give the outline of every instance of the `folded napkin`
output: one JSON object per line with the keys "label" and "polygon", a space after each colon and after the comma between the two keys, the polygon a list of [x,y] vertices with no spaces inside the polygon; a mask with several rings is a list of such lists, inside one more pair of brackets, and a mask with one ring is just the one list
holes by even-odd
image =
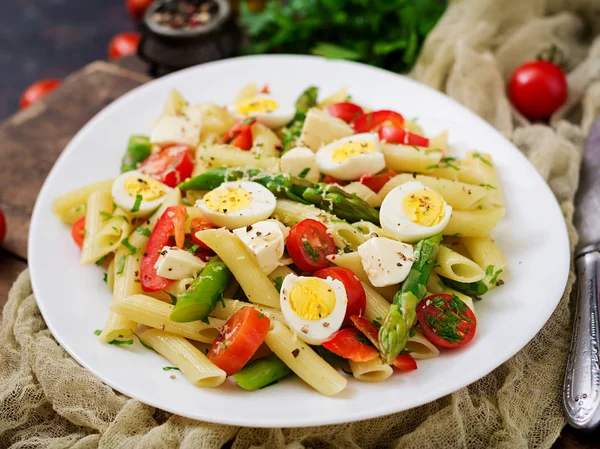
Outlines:
{"label": "folded napkin", "polygon": [[[46,326],[35,303],[27,271],[20,276],[10,292],[0,331],[0,447],[29,448],[218,448],[229,442],[231,448],[367,448],[386,447],[409,448],[488,448],[551,447],[564,425],[560,403],[562,378],[569,346],[571,322],[569,299],[575,276],[572,269],[567,288],[557,309],[540,333],[517,355],[483,379],[444,398],[406,412],[367,421],[342,425],[292,429],[250,429],[204,423],[166,413],[117,393],[79,365],[56,343]],[[513,141],[534,164],[555,193],[567,222],[572,250],[578,237],[572,225],[573,203],[585,134],[600,111],[600,39],[592,40],[600,29],[600,5],[589,0],[455,0],[428,38],[412,77],[443,91],[482,116]],[[547,48],[554,43],[566,58],[570,92],[567,104],[552,117],[551,126],[532,125],[513,111],[504,93],[507,79],[514,68]]]}

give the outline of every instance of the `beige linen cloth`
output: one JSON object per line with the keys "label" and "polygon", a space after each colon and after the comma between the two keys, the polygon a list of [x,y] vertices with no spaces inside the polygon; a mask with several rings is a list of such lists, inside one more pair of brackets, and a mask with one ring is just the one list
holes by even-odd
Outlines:
{"label": "beige linen cloth", "polygon": [[[368,421],[335,426],[293,429],[250,429],[204,423],[172,415],[128,398],[114,391],[77,364],[55,341],[43,321],[32,294],[27,271],[19,277],[11,292],[0,332],[0,447],[25,448],[218,448],[228,442],[235,448],[366,448],[385,447],[408,448],[550,448],[564,425],[560,403],[562,378],[570,337],[569,295],[575,275],[570,275],[567,290],[554,314],[537,336],[517,355],[486,377],[461,390],[432,403],[401,413]],[[551,186],[561,206],[568,225],[572,247],[576,243],[577,235],[572,225],[573,203],[585,134],[600,110],[600,39],[593,40],[600,30],[600,2],[593,0],[464,0],[454,2],[429,37],[412,75],[416,79],[444,91],[482,116],[513,141],[528,157]],[[570,91],[568,102],[552,119],[552,126],[531,125],[513,112],[505,95],[506,82],[513,69],[553,44],[560,48],[566,59]]]}

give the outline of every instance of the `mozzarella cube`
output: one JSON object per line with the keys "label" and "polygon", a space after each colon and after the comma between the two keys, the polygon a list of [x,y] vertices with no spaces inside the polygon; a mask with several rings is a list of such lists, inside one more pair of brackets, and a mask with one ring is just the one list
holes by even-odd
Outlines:
{"label": "mozzarella cube", "polygon": [[378,287],[382,287],[397,284],[405,280],[414,261],[414,251],[412,246],[395,240],[381,237],[373,237],[362,244],[358,247],[358,251],[363,268],[373,286]]}
{"label": "mozzarella cube", "polygon": [[167,143],[178,143],[188,145],[194,147],[198,146],[201,130],[201,126],[198,122],[190,120],[187,116],[173,116],[163,115],[156,120],[153,127],[150,139],[152,143],[160,144]]}
{"label": "mozzarella cube", "polygon": [[156,270],[158,275],[168,279],[177,280],[185,278],[196,277],[199,272],[203,269],[206,263],[194,255],[184,250],[174,247],[164,246],[160,252],[160,255],[155,265]]}
{"label": "mozzarella cube", "polygon": [[319,179],[319,170],[315,161],[315,153],[307,147],[296,147],[285,153],[281,158],[281,170],[293,176],[299,177],[303,173],[303,178],[317,183]]}
{"label": "mozzarella cube", "polygon": [[328,144],[334,141],[354,134],[354,129],[343,120],[330,116],[327,112],[314,108],[308,111],[302,130],[299,143],[308,147],[314,152],[318,151],[321,146]]}
{"label": "mozzarella cube", "polygon": [[245,227],[234,229],[233,233],[239,237],[255,256],[263,272],[268,275],[272,272],[279,266],[285,264],[282,260],[285,248],[285,241],[290,231],[282,224],[276,220],[270,219],[268,220],[260,221],[252,225]]}

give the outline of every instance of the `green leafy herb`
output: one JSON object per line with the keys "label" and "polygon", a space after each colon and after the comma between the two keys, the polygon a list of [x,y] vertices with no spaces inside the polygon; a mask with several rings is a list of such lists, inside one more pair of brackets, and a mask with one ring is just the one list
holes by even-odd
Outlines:
{"label": "green leafy herb", "polygon": [[108,274],[106,273],[107,272],[103,273],[103,280],[106,284],[107,282]]}
{"label": "green leafy herb", "polygon": [[347,245],[343,248],[343,252],[345,253],[349,253],[353,252],[352,248],[348,245]]}
{"label": "green leafy herb", "polygon": [[102,330],[98,329],[97,328],[94,332],[94,335],[99,336],[102,332]]}
{"label": "green leafy herb", "polygon": [[129,242],[128,237],[121,241],[121,244],[125,247],[130,251],[131,255],[135,254],[138,250],[139,248],[132,246]]}
{"label": "green leafy herb", "polygon": [[222,347],[223,350],[227,349],[227,347],[226,343],[224,343],[223,342]]}
{"label": "green leafy herb", "polygon": [[148,228],[141,226],[139,227],[134,231],[146,237],[150,237],[151,233],[151,232]]}
{"label": "green leafy herb", "polygon": [[460,233],[456,233],[449,235],[449,237],[460,237],[463,235]]}
{"label": "green leafy herb", "polygon": [[117,269],[116,274],[118,274],[118,275],[122,274],[124,270],[125,260],[127,256],[123,255],[119,260],[117,264]]}
{"label": "green leafy herb", "polygon": [[[108,342],[109,344],[118,346],[125,345],[131,345],[135,342],[134,341],[133,339],[127,340],[119,340],[115,339],[113,340]],[[121,336],[120,336],[121,338],[123,337]]]}
{"label": "green leafy herb", "polygon": [[484,189],[489,190],[495,189],[497,188],[492,185],[488,184],[480,184],[480,186],[486,188]]}
{"label": "green leafy herb", "polygon": [[481,205],[480,205],[476,208],[479,210],[483,210],[483,206]]}
{"label": "green leafy herb", "polygon": [[241,2],[240,19],[249,37],[249,45],[243,50],[250,54],[273,53],[309,53],[321,55],[328,58],[355,60],[381,67],[397,72],[406,72],[411,68],[427,35],[435,25],[447,6],[447,1],[433,0],[410,1],[406,0],[349,0],[329,1],[296,0],[283,2],[266,2],[264,9],[258,12],[250,11],[249,2]]}
{"label": "green leafy herb", "polygon": [[154,348],[145,342],[137,335],[135,331],[131,330],[131,331],[138,339],[141,344],[146,348],[155,352],[156,352]]}
{"label": "green leafy herb", "polygon": [[166,294],[168,295],[171,300],[171,304],[174,305],[178,304],[177,303],[177,297],[173,294],[163,289],[162,291]]}
{"label": "green leafy herb", "polygon": [[486,276],[492,276],[494,272],[494,265],[488,265],[486,268],[485,272]]}
{"label": "green leafy herb", "polygon": [[200,246],[196,244],[193,244],[188,250],[187,248],[187,252],[192,253],[190,254],[195,254],[197,250],[198,250]]}
{"label": "green leafy herb", "polygon": [[372,344],[370,340],[368,338],[361,334],[360,334],[356,336],[357,340],[367,345],[371,345],[372,347]]}
{"label": "green leafy herb", "polygon": [[428,155],[432,153],[442,153],[444,152],[440,149],[426,149],[425,152],[426,155]]}
{"label": "green leafy herb", "polygon": [[104,218],[103,221],[108,221],[112,216],[112,215],[104,211],[100,211],[99,214]]}
{"label": "green leafy herb", "polygon": [[312,247],[307,239],[303,239],[303,245],[306,251],[311,258],[315,261],[319,260],[319,255],[317,251]]}
{"label": "green leafy herb", "polygon": [[413,326],[409,331],[409,337],[411,337],[411,338],[415,336],[416,330]]}
{"label": "green leafy herb", "polygon": [[499,269],[499,270],[495,272],[493,276],[490,280],[490,284],[492,284],[492,285],[497,283],[498,277],[503,271],[503,269]]}
{"label": "green leafy herb", "polygon": [[482,162],[491,167],[493,166],[491,162],[484,157],[484,156],[477,152],[472,154],[473,157],[481,160]]}
{"label": "green leafy herb", "polygon": [[132,213],[138,212],[140,208],[141,203],[143,199],[142,195],[137,194],[136,197],[135,202],[131,210]]}
{"label": "green leafy herb", "polygon": [[224,310],[226,308],[226,304],[224,300],[223,293],[221,292],[219,296],[217,301],[220,302]]}
{"label": "green leafy herb", "polygon": [[273,280],[275,286],[279,293],[281,290],[283,281],[283,277],[281,276],[279,276],[274,279]]}
{"label": "green leafy herb", "polygon": [[107,257],[107,255],[106,255],[102,257],[97,261],[94,263],[98,266],[102,266],[104,263]]}
{"label": "green leafy herb", "polygon": [[174,370],[180,371],[180,369],[174,366],[164,366],[162,369],[165,371],[169,371]]}
{"label": "green leafy herb", "polygon": [[381,328],[381,322],[377,320],[373,320],[372,323],[377,329]]}
{"label": "green leafy herb", "polygon": [[303,178],[303,180],[310,171],[310,167],[307,167],[303,169],[298,175],[299,178]]}
{"label": "green leafy herb", "polygon": [[413,145],[413,149],[414,149],[418,152],[422,151],[421,150],[419,147]]}
{"label": "green leafy herb", "polygon": [[281,155],[283,154],[291,149],[294,145],[296,141],[300,136],[308,110],[317,105],[318,89],[317,87],[311,86],[304,91],[299,97],[296,102],[296,112],[294,117],[290,123],[285,127],[281,131],[283,135]]}

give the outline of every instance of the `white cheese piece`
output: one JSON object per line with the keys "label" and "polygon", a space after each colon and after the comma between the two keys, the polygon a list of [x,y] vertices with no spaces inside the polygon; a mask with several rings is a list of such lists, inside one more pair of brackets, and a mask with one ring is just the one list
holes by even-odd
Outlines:
{"label": "white cheese piece", "polygon": [[382,237],[374,237],[359,246],[358,251],[363,268],[373,286],[378,287],[382,287],[397,284],[405,280],[414,261],[414,251],[412,246],[398,241]]}
{"label": "white cheese piece", "polygon": [[168,279],[176,280],[186,278],[195,277],[204,267],[206,263],[194,255],[184,250],[174,247],[164,246],[161,251],[155,266],[158,275]]}
{"label": "white cheese piece", "polygon": [[174,116],[162,115],[154,123],[150,139],[152,143],[160,144],[167,143],[178,143],[188,145],[194,147],[198,145],[201,131],[201,125],[189,119],[185,116]]}
{"label": "white cheese piece", "polygon": [[281,156],[281,170],[293,176],[297,177],[304,172],[304,179],[315,182],[319,181],[319,170],[315,160],[315,153],[307,147],[295,147]]}
{"label": "white cheese piece", "polygon": [[326,145],[334,141],[354,134],[354,129],[342,120],[331,116],[327,112],[314,108],[308,111],[302,130],[299,143],[308,147],[314,152],[318,151],[321,146]]}
{"label": "white cheese piece", "polygon": [[282,224],[276,220],[271,219],[260,221],[252,225],[245,227],[234,229],[233,233],[238,236],[256,257],[259,264],[263,272],[268,275],[275,270],[278,266],[282,265],[282,258],[284,254],[285,243],[289,230]]}

